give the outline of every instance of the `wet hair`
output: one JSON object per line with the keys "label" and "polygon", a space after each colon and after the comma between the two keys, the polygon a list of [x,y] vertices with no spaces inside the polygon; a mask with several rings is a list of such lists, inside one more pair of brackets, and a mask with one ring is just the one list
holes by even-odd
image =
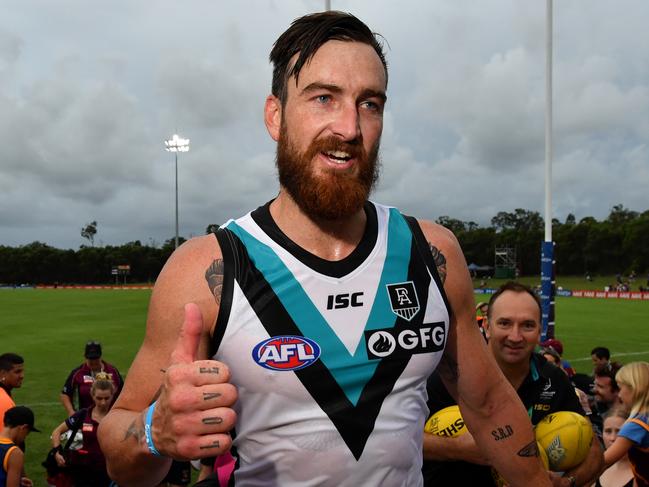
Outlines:
{"label": "wet hair", "polygon": [[596,347],[591,351],[591,355],[595,355],[598,359],[606,358],[604,359],[608,360],[610,359],[610,352],[608,348],[604,347]]}
{"label": "wet hair", "polygon": [[632,362],[622,367],[616,374],[616,380],[618,385],[623,384],[629,387],[632,391],[632,400],[630,413],[632,416],[640,413],[645,414],[649,413],[649,362]]}
{"label": "wet hair", "polygon": [[619,387],[616,380],[616,374],[623,365],[618,362],[606,363],[608,364],[599,365],[595,368],[594,373],[594,377],[607,377],[611,379],[611,391],[619,391]]}
{"label": "wet hair", "polygon": [[540,299],[533,289],[528,286],[518,282],[512,281],[508,281],[499,288],[491,297],[488,304],[488,319],[491,319],[493,306],[497,299],[505,292],[510,291],[517,293],[525,293],[531,296],[537,304],[539,311],[539,322],[542,315],[541,303]]}
{"label": "wet hair", "polygon": [[111,381],[106,378],[101,377],[96,379],[93,383],[91,387],[91,396],[93,396],[97,390],[110,390],[111,394],[114,394],[115,390],[115,387],[112,381]]}
{"label": "wet hair", "polygon": [[24,363],[23,357],[14,353],[5,353],[0,356],[0,371],[8,371],[12,370],[15,365],[20,365]]}
{"label": "wet hair", "polygon": [[[268,58],[273,65],[272,92],[285,106],[287,91],[287,82],[293,75],[297,84],[300,71],[312,58],[322,45],[331,40],[361,42],[370,45],[378,55],[384,67],[387,82],[388,71],[382,43],[377,39],[378,34],[372,32],[367,25],[351,14],[337,11],[327,11],[304,16],[294,20],[290,27],[276,40]],[[299,53],[294,65],[290,65],[291,59]]]}

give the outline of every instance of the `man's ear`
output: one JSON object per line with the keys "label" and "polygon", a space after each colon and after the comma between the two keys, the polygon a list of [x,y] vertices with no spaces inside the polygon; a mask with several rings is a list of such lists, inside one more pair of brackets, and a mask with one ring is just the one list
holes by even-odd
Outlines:
{"label": "man's ear", "polygon": [[264,110],[264,122],[271,137],[274,141],[278,141],[280,132],[282,113],[282,108],[281,101],[273,95],[269,95],[266,99]]}

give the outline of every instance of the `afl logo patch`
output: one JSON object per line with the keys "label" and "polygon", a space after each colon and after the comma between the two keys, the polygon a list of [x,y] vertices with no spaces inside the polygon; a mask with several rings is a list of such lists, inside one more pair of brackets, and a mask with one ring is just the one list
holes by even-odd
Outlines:
{"label": "afl logo patch", "polygon": [[294,371],[307,367],[317,361],[320,356],[321,352],[320,346],[314,341],[308,338],[300,336],[287,335],[272,337],[256,345],[252,352],[252,358],[259,365],[270,370],[287,371]]}

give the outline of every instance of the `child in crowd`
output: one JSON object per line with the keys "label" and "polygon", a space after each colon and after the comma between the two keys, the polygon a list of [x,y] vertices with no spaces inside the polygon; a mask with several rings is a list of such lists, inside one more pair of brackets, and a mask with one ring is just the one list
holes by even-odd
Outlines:
{"label": "child in crowd", "polygon": [[[597,480],[593,487],[633,487],[634,477],[628,455],[625,454],[622,458],[610,466]],[[628,411],[622,407],[616,407],[606,412],[603,423],[603,437],[604,445],[606,449],[610,448],[617,438],[620,430],[628,417]]]}
{"label": "child in crowd", "polygon": [[611,446],[604,453],[605,468],[609,467],[628,454],[637,487],[649,487],[649,362],[633,362],[622,367],[617,373],[615,378],[620,390],[618,396],[624,406],[630,409],[630,416],[619,431],[618,436]]}

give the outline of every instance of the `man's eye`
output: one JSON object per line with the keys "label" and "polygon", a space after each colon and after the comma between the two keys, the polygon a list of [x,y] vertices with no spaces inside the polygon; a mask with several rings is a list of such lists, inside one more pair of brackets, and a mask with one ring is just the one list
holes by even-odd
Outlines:
{"label": "man's eye", "polygon": [[323,103],[327,103],[331,100],[331,96],[329,95],[320,95],[316,97],[316,100],[320,103],[325,104]]}

